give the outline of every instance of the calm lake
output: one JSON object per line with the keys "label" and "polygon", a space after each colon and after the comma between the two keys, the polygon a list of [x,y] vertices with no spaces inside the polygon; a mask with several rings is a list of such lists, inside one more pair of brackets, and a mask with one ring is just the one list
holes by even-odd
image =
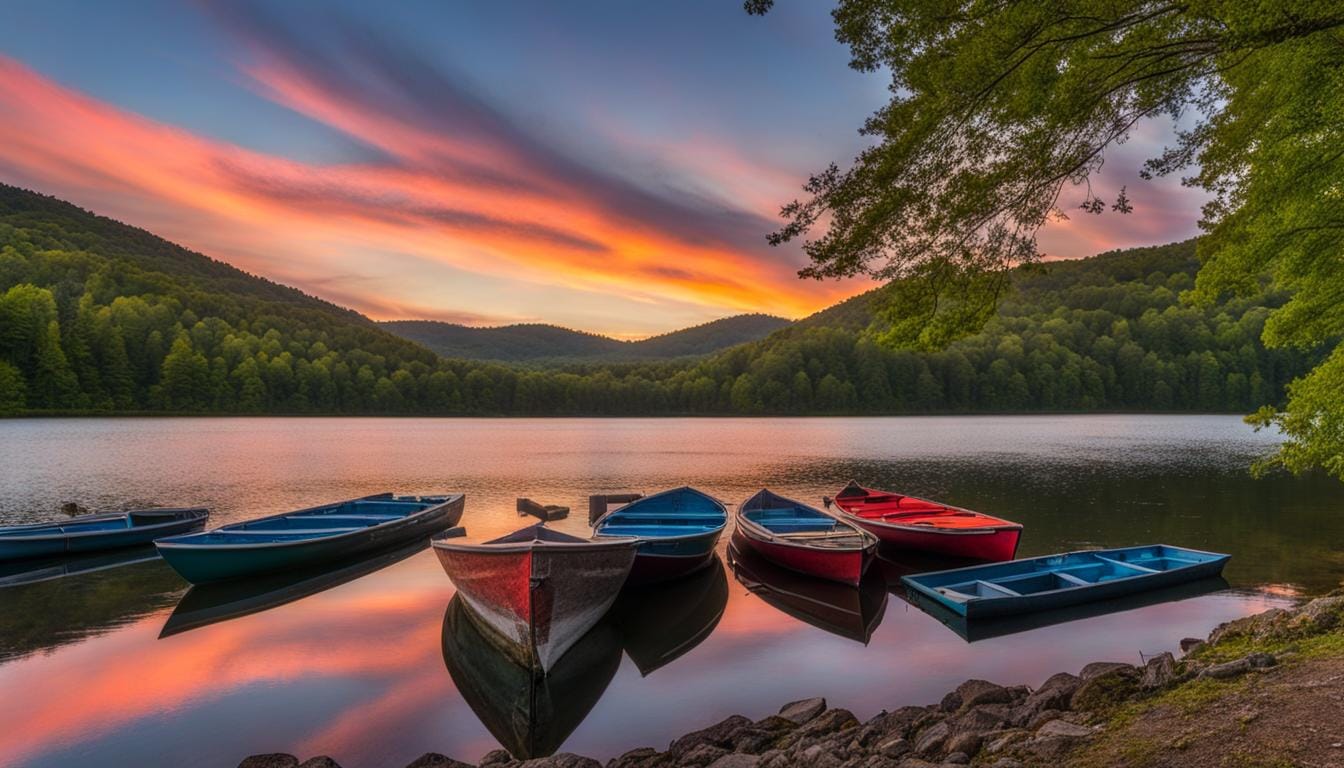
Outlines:
{"label": "calm lake", "polygon": [[[554,528],[585,533],[587,494],[693,485],[734,504],[763,486],[813,503],[850,481],[936,498],[1024,523],[1020,557],[1081,548],[1163,542],[1233,554],[1223,584],[1203,585],[1111,607],[1113,613],[1055,616],[1049,626],[1001,626],[973,642],[904,601],[897,576],[927,566],[892,558],[862,591],[821,588],[756,567],[717,567],[681,585],[625,597],[540,691],[530,691],[449,608],[455,591],[430,550],[399,551],[321,578],[194,593],[165,564],[154,559],[17,585],[59,572],[0,571],[0,643],[0,764],[7,766],[233,765],[252,753],[329,754],[344,766],[402,766],[428,750],[473,762],[501,744],[539,754],[558,749],[604,758],[641,746],[665,747],[674,737],[737,712],[758,719],[791,700],[820,695],[864,719],[885,708],[932,702],[967,677],[1036,685],[1051,673],[1103,659],[1138,663],[1222,622],[1337,585],[1344,577],[1344,484],[1323,477],[1251,479],[1245,466],[1275,442],[1230,416],[1028,416],[827,419],[432,420],[402,419],[105,419],[0,421],[0,524],[56,519],[63,501],[112,509],[156,505],[209,505],[214,525],[379,491],[467,493],[463,523],[475,537],[521,528],[514,506],[517,496],[572,506],[573,514]],[[530,699],[555,715],[519,722],[516,707]]]}

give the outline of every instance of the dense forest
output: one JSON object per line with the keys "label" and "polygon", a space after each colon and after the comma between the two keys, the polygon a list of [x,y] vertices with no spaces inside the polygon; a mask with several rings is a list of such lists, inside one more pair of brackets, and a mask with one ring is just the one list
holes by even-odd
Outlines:
{"label": "dense forest", "polygon": [[1242,411],[1282,399],[1285,383],[1307,371],[1319,355],[1264,348],[1259,339],[1268,309],[1286,300],[1281,294],[1227,300],[1205,310],[1180,302],[1198,267],[1191,242],[1056,263],[1017,276],[1014,291],[986,330],[935,353],[892,350],[875,343],[869,306],[886,295],[879,289],[786,327],[762,339],[691,361],[648,363],[592,363],[540,370],[447,358],[385,331],[367,318],[48,197],[0,185],[0,413],[117,412],[417,414],[780,414],[1144,410],[1167,411]]}
{"label": "dense forest", "polygon": [[521,324],[488,328],[478,328],[437,321],[415,320],[381,322],[380,326],[402,337],[423,345],[445,357],[552,366],[576,362],[649,361],[706,355],[737,344],[758,340],[790,324],[789,320],[764,314],[742,314],[635,341],[626,341],[546,324]]}

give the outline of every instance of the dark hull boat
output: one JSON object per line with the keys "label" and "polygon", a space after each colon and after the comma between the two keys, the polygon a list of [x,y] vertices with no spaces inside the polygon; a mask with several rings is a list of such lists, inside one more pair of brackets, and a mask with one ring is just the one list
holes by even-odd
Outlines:
{"label": "dark hull boat", "polygon": [[752,550],[743,550],[729,544],[729,562],[737,581],[762,600],[787,615],[830,633],[867,645],[884,614],[888,598],[885,581],[875,572],[869,572],[857,587],[808,577],[773,564]]}
{"label": "dark hull boat", "polygon": [[645,586],[629,586],[621,592],[611,614],[621,633],[623,647],[642,675],[646,676],[688,653],[712,634],[726,610],[728,595],[727,577],[722,563],[716,556],[709,566],[683,579]]}
{"label": "dark hull boat", "polygon": [[1009,635],[1106,615],[1134,610],[1164,603],[1181,601],[1230,589],[1229,583],[1220,575],[1116,598],[1010,616],[969,619],[949,609],[942,604],[916,591],[902,592],[903,598],[942,623],[967,642],[972,642]]}
{"label": "dark hull boat", "polygon": [[368,555],[340,568],[320,567],[191,587],[165,622],[159,636],[163,638],[205,626],[269,610],[342,585],[392,565],[428,548],[429,538],[421,538],[393,549]]}
{"label": "dark hull boat", "polygon": [[150,544],[158,539],[203,528],[208,517],[208,510],[201,508],[177,508],[140,510],[117,513],[101,513],[78,517],[67,521],[0,527],[0,561],[93,552]]}
{"label": "dark hull boat", "polygon": [[461,494],[446,496],[396,496],[386,493],[296,511],[231,525],[205,532],[156,541],[160,554],[178,573],[194,584],[210,583],[342,561],[429,536],[459,523],[465,502]]}
{"label": "dark hull boat", "polygon": [[481,544],[435,536],[431,543],[444,569],[484,630],[519,664],[544,674],[609,610],[628,577],[640,540],[627,538],[588,540],[555,531],[538,524]]}
{"label": "dark hull boat", "polygon": [[648,496],[604,514],[594,525],[594,538],[599,539],[613,537],[636,537],[643,540],[629,578],[631,582],[637,584],[655,583],[685,576],[708,565],[714,556],[717,544],[727,522],[727,511],[721,501],[688,486]]}
{"label": "dark hull boat", "polygon": [[873,559],[878,543],[875,537],[850,524],[811,506],[762,490],[737,508],[732,542],[740,549],[749,548],[780,566],[806,575],[857,586]]}
{"label": "dark hull boat", "polygon": [[868,489],[851,482],[828,502],[847,521],[865,530],[893,548],[914,550],[953,557],[992,562],[1011,560],[1015,555],[1022,530],[1022,525],[981,513],[911,496]]}
{"label": "dark hull boat", "polygon": [[1009,616],[1114,598],[1220,575],[1229,556],[1164,545],[1076,552],[906,576],[901,579],[908,589],[958,615],[970,619]]}
{"label": "dark hull boat", "polygon": [[517,759],[526,760],[554,755],[602,697],[621,663],[620,636],[609,620],[603,620],[588,630],[545,676],[519,664],[490,641],[490,630],[480,627],[478,620],[459,595],[451,601],[445,614],[442,638],[444,661],[453,682],[467,704],[505,750]]}

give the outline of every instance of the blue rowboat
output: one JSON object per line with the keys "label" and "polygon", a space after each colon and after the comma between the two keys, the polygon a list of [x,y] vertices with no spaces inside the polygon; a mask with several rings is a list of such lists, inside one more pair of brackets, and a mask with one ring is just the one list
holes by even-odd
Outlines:
{"label": "blue rowboat", "polygon": [[1152,545],[1119,549],[1083,551],[904,576],[901,581],[911,590],[960,616],[970,619],[1013,615],[1113,598],[1219,575],[1230,556],[1165,545]]}
{"label": "blue rowboat", "polygon": [[727,523],[727,510],[721,501],[688,486],[648,496],[606,513],[594,523],[594,538],[635,537],[641,540],[629,578],[629,583],[646,584],[682,577],[709,565],[715,553],[717,543]]}
{"label": "blue rowboat", "polygon": [[64,521],[0,527],[0,561],[100,551],[148,544],[160,538],[184,533],[204,527],[209,512],[202,508],[165,508],[112,513],[102,513],[83,516]]}
{"label": "blue rowboat", "polygon": [[460,494],[440,496],[396,496],[386,493],[329,504],[225,526],[206,532],[157,540],[158,552],[180,575],[196,585],[345,560],[423,538],[456,525],[463,513],[464,497]]}

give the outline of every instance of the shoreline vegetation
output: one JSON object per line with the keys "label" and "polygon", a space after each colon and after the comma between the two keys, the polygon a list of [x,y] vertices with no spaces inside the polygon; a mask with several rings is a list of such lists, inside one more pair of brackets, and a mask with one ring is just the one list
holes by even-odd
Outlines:
{"label": "shoreline vegetation", "polygon": [[[240,270],[53,198],[0,184],[0,414],[106,413],[508,416],[827,415],[1148,411],[1246,413],[1284,400],[1287,385],[1322,359],[1323,350],[1266,349],[1261,338],[1267,319],[1289,296],[1267,287],[1252,297],[1226,297],[1205,307],[1184,303],[1199,266],[1193,241],[1018,269],[996,315],[983,330],[933,352],[884,345],[880,310],[899,283],[862,294],[755,339],[692,358],[514,364],[444,357],[352,311]],[[738,321],[686,330],[704,350]]]}
{"label": "shoreline vegetation", "polygon": [[[1137,665],[1102,660],[1087,665],[1078,674],[1059,672],[1034,689],[970,679],[935,704],[884,711],[864,722],[818,698],[786,704],[778,713],[754,721],[739,714],[676,739],[666,749],[636,748],[606,762],[567,753],[522,762],[497,749],[473,764],[430,752],[409,764],[409,768],[767,768],[806,765],[821,768],[928,768],[972,765],[993,768],[1026,768],[1045,765],[1073,768],[1176,766],[1199,768],[1219,766],[1262,767],[1339,765],[1344,751],[1344,589],[1290,608],[1276,608],[1218,626],[1205,640],[1181,639],[1182,657],[1166,652]],[[340,764],[325,755],[304,761],[283,753],[244,758],[239,768],[335,768]]]}

